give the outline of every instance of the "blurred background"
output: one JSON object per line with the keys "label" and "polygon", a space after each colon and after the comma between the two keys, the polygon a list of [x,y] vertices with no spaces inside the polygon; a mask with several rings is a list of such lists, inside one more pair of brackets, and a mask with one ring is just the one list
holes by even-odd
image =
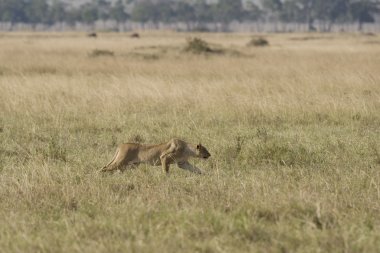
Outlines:
{"label": "blurred background", "polygon": [[207,32],[304,32],[309,31],[332,32],[352,32],[356,31],[369,32],[380,32],[380,2],[376,0],[75,0],[0,0],[0,31],[116,31],[121,32],[137,30],[161,30]]}

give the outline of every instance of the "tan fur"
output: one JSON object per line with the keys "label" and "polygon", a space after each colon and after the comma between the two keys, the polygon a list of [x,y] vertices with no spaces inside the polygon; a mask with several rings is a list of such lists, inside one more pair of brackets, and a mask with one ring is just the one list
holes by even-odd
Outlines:
{"label": "tan fur", "polygon": [[141,162],[155,166],[162,166],[163,171],[168,173],[170,164],[176,163],[180,168],[191,171],[192,172],[202,174],[201,170],[195,166],[191,165],[188,161],[189,158],[198,158],[207,159],[210,155],[206,148],[200,144],[196,145],[191,144],[179,139],[173,139],[166,143],[155,145],[147,145],[135,143],[130,143],[120,144],[112,160],[100,170],[102,172],[118,170],[123,170],[128,166],[138,166]]}

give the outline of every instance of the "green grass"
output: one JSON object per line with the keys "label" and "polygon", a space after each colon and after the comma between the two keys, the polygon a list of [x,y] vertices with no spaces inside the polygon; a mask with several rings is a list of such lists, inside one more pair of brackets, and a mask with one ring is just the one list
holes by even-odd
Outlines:
{"label": "green grass", "polygon": [[[335,36],[329,41],[304,40],[295,42],[291,40],[295,35],[273,35],[267,36],[272,47],[258,49],[245,47],[251,35],[205,35],[207,40],[246,53],[251,57],[220,55],[208,57],[183,54],[178,50],[186,41],[185,35],[171,34],[146,34],[138,41],[112,34],[94,42],[80,36],[63,34],[58,38],[33,37],[29,34],[10,34],[0,41],[0,126],[0,252],[353,252],[378,252],[380,247],[380,81],[377,72],[380,61],[372,55],[380,53],[380,47],[363,43],[363,38],[354,35],[346,37]],[[130,141],[157,143],[166,141],[176,136],[193,143],[202,142],[213,156],[207,161],[192,161],[206,173],[200,176],[171,166],[169,177],[163,174],[161,168],[144,165],[121,173],[103,175],[95,172],[111,159],[118,143]],[[153,61],[137,57],[127,57],[146,45],[150,50],[157,44],[169,50]],[[88,52],[98,48],[115,52],[114,57],[88,57]],[[33,41],[27,43],[17,36]],[[299,48],[294,48],[292,43],[299,43]]]}

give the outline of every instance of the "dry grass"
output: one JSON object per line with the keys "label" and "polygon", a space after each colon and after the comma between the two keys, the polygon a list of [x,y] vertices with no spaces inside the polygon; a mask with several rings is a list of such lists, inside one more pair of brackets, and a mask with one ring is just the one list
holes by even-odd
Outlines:
{"label": "dry grass", "polygon": [[[380,247],[380,79],[378,72],[380,57],[379,37],[368,38],[356,35],[315,35],[309,40],[307,35],[265,35],[271,46],[267,48],[246,48],[251,35],[235,34],[192,35],[238,54],[204,56],[183,53],[187,35],[171,33],[147,33],[139,40],[133,40],[126,35],[100,34],[96,41],[79,34],[42,34],[0,33],[0,247],[3,252],[245,252],[377,252]],[[136,140],[152,143],[165,141],[174,136],[193,142],[201,141],[212,152],[212,160],[194,162],[207,173],[202,176],[190,174],[173,166],[169,177],[164,176],[159,168],[147,166],[121,174],[103,176],[93,173],[112,157],[117,143]],[[113,52],[114,56],[92,57],[88,55],[95,50]]]}

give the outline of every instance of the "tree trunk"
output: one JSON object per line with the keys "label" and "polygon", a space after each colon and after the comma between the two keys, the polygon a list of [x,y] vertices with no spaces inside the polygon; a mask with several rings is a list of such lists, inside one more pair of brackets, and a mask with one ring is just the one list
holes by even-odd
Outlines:
{"label": "tree trunk", "polygon": [[328,21],[327,32],[331,32],[334,22],[335,21],[330,21],[329,23]]}
{"label": "tree trunk", "polygon": [[313,32],[317,30],[316,29],[314,25],[314,21],[313,18],[309,18],[309,16],[307,21],[308,25],[308,30],[309,32]]}
{"label": "tree trunk", "polygon": [[229,26],[228,22],[222,22],[221,26],[222,24],[221,28],[222,32],[228,32],[229,31],[229,27],[227,26]]}
{"label": "tree trunk", "polygon": [[363,23],[359,18],[358,25],[358,30],[360,33],[363,29]]}

